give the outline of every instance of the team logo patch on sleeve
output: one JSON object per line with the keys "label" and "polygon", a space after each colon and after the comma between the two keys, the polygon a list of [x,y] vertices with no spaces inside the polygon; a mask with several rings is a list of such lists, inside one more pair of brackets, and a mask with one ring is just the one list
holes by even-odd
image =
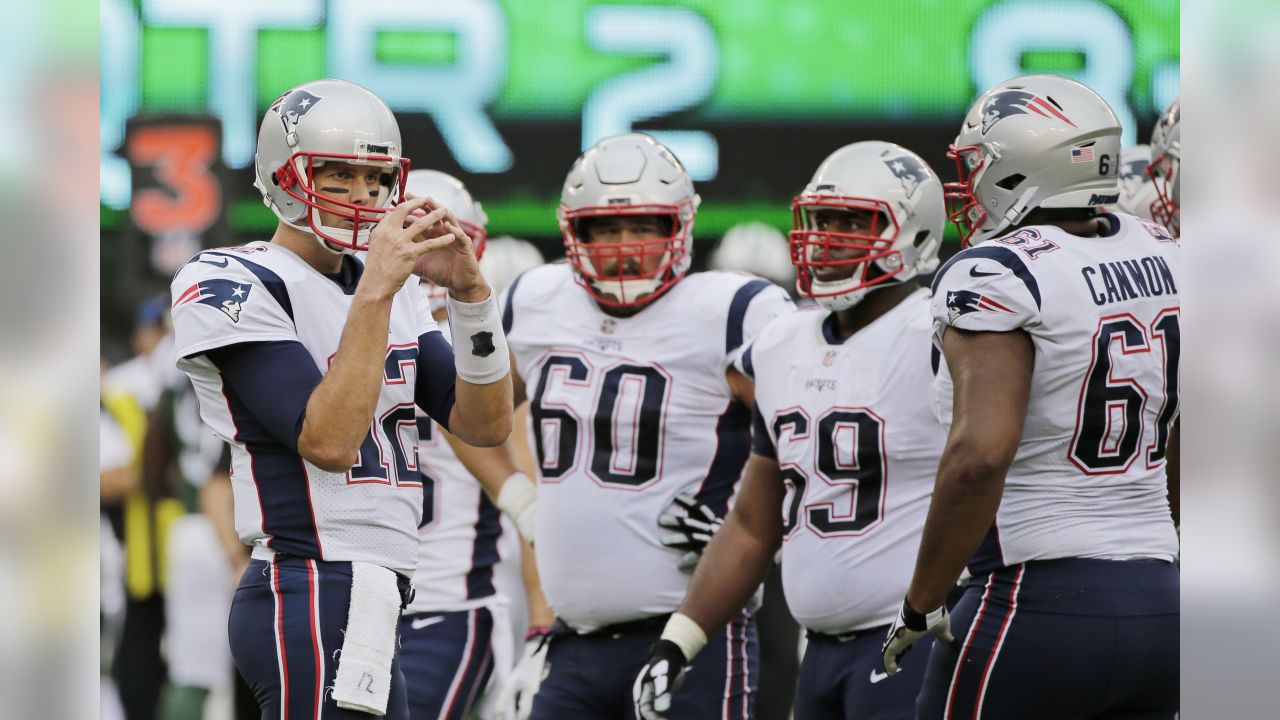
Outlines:
{"label": "team logo patch on sleeve", "polygon": [[947,304],[950,320],[954,321],[958,317],[969,313],[982,311],[1013,314],[1013,310],[982,294],[964,290],[956,290],[947,292]]}
{"label": "team logo patch on sleeve", "polygon": [[221,311],[234,322],[238,323],[243,304],[246,300],[252,288],[252,284],[225,279],[209,279],[195,283],[184,291],[173,303],[174,308],[194,302],[207,305]]}

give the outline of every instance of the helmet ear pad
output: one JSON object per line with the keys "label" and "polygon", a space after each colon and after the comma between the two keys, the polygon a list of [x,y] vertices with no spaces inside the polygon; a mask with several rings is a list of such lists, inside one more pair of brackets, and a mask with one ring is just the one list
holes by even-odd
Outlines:
{"label": "helmet ear pad", "polygon": [[[385,103],[370,91],[347,81],[327,79],[305,83],[283,94],[268,110],[260,126],[255,161],[255,183],[264,201],[282,223],[313,235],[322,247],[332,252],[351,252],[368,249],[368,233],[389,209],[403,200],[410,160],[401,156],[401,136],[396,119]],[[341,162],[381,169],[380,186],[386,189],[370,204],[351,203],[315,187],[316,170],[331,162]],[[326,225],[325,217],[338,217],[338,226]]]}

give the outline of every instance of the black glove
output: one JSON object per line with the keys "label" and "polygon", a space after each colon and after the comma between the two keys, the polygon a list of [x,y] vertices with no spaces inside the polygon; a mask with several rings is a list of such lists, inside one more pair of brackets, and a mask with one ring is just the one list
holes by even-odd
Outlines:
{"label": "black glove", "polygon": [[695,568],[710,539],[723,523],[723,519],[719,517],[706,505],[686,494],[680,494],[675,497],[675,504],[685,511],[684,516],[667,513],[660,516],[658,521],[659,527],[678,531],[662,537],[661,541],[663,545],[685,551],[678,563],[678,569],[691,573]]}
{"label": "black glove", "polygon": [[655,643],[648,660],[638,675],[633,686],[633,699],[636,717],[642,720],[663,720],[664,714],[670,710],[674,691],[681,685],[686,669],[686,659],[680,648],[670,640],[660,639]]}

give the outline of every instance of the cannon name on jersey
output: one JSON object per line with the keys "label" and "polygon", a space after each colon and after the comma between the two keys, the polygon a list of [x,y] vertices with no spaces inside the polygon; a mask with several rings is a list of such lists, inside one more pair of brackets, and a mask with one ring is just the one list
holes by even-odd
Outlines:
{"label": "cannon name on jersey", "polygon": [[775,455],[788,488],[782,511],[786,528],[782,560],[784,592],[793,615],[807,628],[832,635],[891,623],[908,585],[945,436],[931,408],[930,321],[928,294],[923,288],[843,342],[831,332],[832,314],[816,308],[801,310],[772,322],[744,354],[755,377],[758,413],[756,451]]}
{"label": "cannon name on jersey", "polygon": [[[1178,545],[1167,502],[1164,450],[1178,409],[1179,325],[1179,246],[1163,227],[1124,213],[1101,215],[1107,229],[1097,238],[1077,237],[1055,227],[1028,227],[955,255],[935,276],[932,309],[937,343],[948,326],[977,331],[1025,330],[1034,342],[1035,356],[1029,404],[1021,443],[1009,473],[996,522],[973,561],[973,572],[1030,560],[1063,557],[1174,559]],[[952,383],[944,360],[940,360],[935,387],[936,410],[944,424],[950,424]]]}
{"label": "cannon name on jersey", "polygon": [[331,473],[318,468],[265,432],[223,383],[216,367],[202,353],[215,348],[254,341],[298,341],[306,348],[322,374],[327,372],[338,345],[351,303],[355,282],[344,288],[289,251],[275,244],[258,242],[200,253],[178,272],[172,284],[179,365],[193,381],[205,423],[230,444],[237,532],[246,544],[326,561],[369,561],[408,575],[414,570],[423,495],[416,457],[417,432],[414,408],[415,366],[419,336],[437,329],[417,283],[407,283],[393,299],[384,380],[371,431],[361,448],[357,464],[348,473]]}
{"label": "cannon name on jersey", "polygon": [[723,516],[749,453],[750,411],[732,398],[724,375],[731,355],[773,316],[791,307],[783,290],[753,276],[721,272],[693,273],[633,317],[614,317],[604,313],[574,281],[569,265],[557,263],[529,270],[508,289],[503,306],[508,339],[530,399],[529,431],[540,474],[536,549],[543,589],[557,615],[581,631],[676,610],[691,577],[676,568],[680,553],[659,544],[665,531],[656,524],[679,492],[694,494]]}

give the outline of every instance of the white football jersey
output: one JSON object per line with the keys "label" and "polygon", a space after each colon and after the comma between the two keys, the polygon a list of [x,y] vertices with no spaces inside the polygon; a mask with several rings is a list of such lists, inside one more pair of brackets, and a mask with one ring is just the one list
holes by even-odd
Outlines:
{"label": "white football jersey", "polygon": [[674,511],[672,502],[679,492],[694,495],[720,515],[726,513],[750,450],[750,410],[733,399],[724,376],[732,353],[776,315],[792,307],[784,290],[754,276],[716,271],[691,274],[631,318],[606,315],[576,283],[569,265],[562,262],[527,270],[504,294],[504,326],[530,401],[529,433],[539,467],[536,550],[543,590],[556,615],[580,631],[675,611],[684,595],[691,576],[676,569],[681,552],[662,546],[659,538],[671,532],[657,526],[659,515]]}
{"label": "white football jersey", "polygon": [[[419,435],[417,449],[419,466],[423,481],[423,514],[419,528],[420,541],[417,564],[413,577],[415,596],[405,613],[459,610],[474,606],[495,594],[494,569],[500,558],[499,548],[504,530],[500,512],[453,451],[436,422],[419,409],[417,418]],[[447,325],[440,325],[445,338],[451,340]]]}
{"label": "white football jersey", "polygon": [[298,341],[308,350],[323,375],[336,352],[352,298],[336,281],[326,277],[290,251],[272,243],[258,242],[200,253],[179,270],[171,286],[178,366],[190,377],[199,398],[202,419],[231,446],[233,490],[237,531],[245,543],[283,553],[331,561],[369,561],[410,576],[416,563],[423,498],[415,448],[418,442],[414,395],[418,336],[438,329],[417,283],[407,283],[393,299],[384,381],[371,430],[360,450],[357,464],[345,473],[325,472],[273,438],[248,412],[204,352],[215,348],[254,341]]}
{"label": "white football jersey", "polygon": [[756,451],[777,458],[788,490],[782,511],[786,531],[782,552],[783,585],[789,608],[799,623],[814,631],[835,634],[885,625],[893,621],[910,580],[946,434],[932,413],[929,293],[923,288],[856,333],[842,340],[833,332],[834,313],[814,306],[772,321],[745,352],[742,365],[754,375],[758,411]]}
{"label": "white football jersey", "polygon": [[[1054,227],[1028,227],[957,254],[935,274],[932,305],[936,343],[948,326],[977,331],[1025,330],[1034,341],[1035,357],[1029,403],[1021,443],[1009,472],[995,523],[970,564],[973,573],[1032,560],[1072,557],[1112,559],[1155,558],[1173,561],[1179,548],[1167,500],[1165,448],[1178,408],[1180,246],[1163,227],[1127,214],[1104,214],[1110,234],[1095,238],[1076,237]],[[934,395],[940,420],[950,426],[953,385],[944,359],[940,359]]]}

